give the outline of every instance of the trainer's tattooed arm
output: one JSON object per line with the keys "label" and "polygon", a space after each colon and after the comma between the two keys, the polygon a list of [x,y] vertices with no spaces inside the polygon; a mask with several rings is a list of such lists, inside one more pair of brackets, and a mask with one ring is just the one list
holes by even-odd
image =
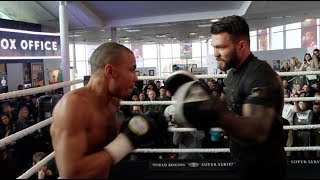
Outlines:
{"label": "trainer's tattooed arm", "polygon": [[243,114],[241,121],[247,121],[254,125],[254,129],[253,127],[247,128],[242,128],[242,131],[239,131],[239,136],[241,136],[248,137],[250,140],[252,137],[253,141],[254,139],[258,142],[262,142],[266,140],[268,137],[268,133],[273,122],[275,118],[276,112],[274,107],[267,107],[262,105],[252,104],[244,104],[242,108]]}
{"label": "trainer's tattooed arm", "polygon": [[231,113],[227,113],[224,118],[221,124],[222,128],[223,128],[229,132],[235,137],[258,143],[264,142],[268,137],[271,126],[273,122],[276,118],[277,112],[275,106],[270,105],[269,103],[267,104],[269,97],[269,90],[266,88],[253,88],[250,95],[246,98],[245,102],[242,106],[242,116],[236,116]]}

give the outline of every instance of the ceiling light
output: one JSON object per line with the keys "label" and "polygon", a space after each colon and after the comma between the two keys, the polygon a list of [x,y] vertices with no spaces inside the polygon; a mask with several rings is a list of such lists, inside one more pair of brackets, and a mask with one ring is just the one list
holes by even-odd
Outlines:
{"label": "ceiling light", "polygon": [[158,34],[155,36],[161,38],[166,37],[166,34]]}
{"label": "ceiling light", "polygon": [[99,30],[103,32],[106,30],[104,29]]}
{"label": "ceiling light", "polygon": [[190,34],[189,32],[189,35],[194,36],[198,33],[195,32],[191,32]]}
{"label": "ceiling light", "polygon": [[73,34],[75,35],[69,35],[69,37],[78,37],[82,35]]}
{"label": "ceiling light", "polygon": [[158,25],[158,27],[167,27],[172,25],[169,24],[162,24]]}
{"label": "ceiling light", "polygon": [[204,36],[199,36],[199,40],[200,39],[204,38]]}
{"label": "ceiling light", "polygon": [[312,21],[314,19],[306,19],[303,21]]}
{"label": "ceiling light", "polygon": [[142,30],[138,29],[128,29],[124,31],[131,32],[140,32]]}
{"label": "ceiling light", "polygon": [[108,40],[111,41],[113,39],[109,38]]}
{"label": "ceiling light", "polygon": [[279,19],[284,17],[282,16],[273,16],[275,17],[271,17],[271,19]]}
{"label": "ceiling light", "polygon": [[73,33],[85,33],[89,32],[85,30],[83,31],[76,31]]}
{"label": "ceiling light", "polygon": [[196,25],[199,27],[209,27],[213,24],[198,24],[200,25]]}
{"label": "ceiling light", "polygon": [[131,42],[128,40],[123,41],[126,43],[127,43]]}
{"label": "ceiling light", "polygon": [[219,19],[213,19],[209,21],[213,23],[214,22],[220,21],[219,20]]}

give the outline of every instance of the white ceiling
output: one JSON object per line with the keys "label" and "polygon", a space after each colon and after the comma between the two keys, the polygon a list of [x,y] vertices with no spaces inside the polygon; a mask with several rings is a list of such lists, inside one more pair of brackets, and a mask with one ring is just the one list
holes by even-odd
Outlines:
{"label": "white ceiling", "polygon": [[[206,38],[210,38],[210,19],[220,18],[229,15],[240,15],[246,18],[251,29],[253,30],[302,21],[305,18],[320,18],[320,1],[213,1],[108,1],[67,1],[67,16],[69,24],[69,35],[77,35],[77,37],[70,36],[70,41],[77,40],[85,40],[89,42],[102,41],[108,40],[111,36],[110,27],[116,27],[118,40],[123,41],[122,37],[128,37],[131,42],[153,42],[164,43],[170,41],[178,41],[187,42],[199,40],[200,35]],[[0,1],[0,11],[13,20],[39,24],[43,25],[43,30],[56,32],[59,31],[59,1]],[[139,32],[126,32],[133,29],[137,29],[142,30]],[[197,32],[196,36],[190,36],[189,32]],[[206,27],[200,27],[197,25],[209,25]],[[157,35],[166,35],[166,37],[157,37]],[[167,38],[171,37],[177,38],[173,40]]]}

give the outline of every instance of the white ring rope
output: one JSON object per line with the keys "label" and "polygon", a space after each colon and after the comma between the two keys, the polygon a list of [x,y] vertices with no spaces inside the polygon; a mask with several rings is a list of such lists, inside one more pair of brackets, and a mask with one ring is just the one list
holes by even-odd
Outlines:
{"label": "white ring rope", "polygon": [[283,129],[286,130],[301,130],[314,129],[318,129],[320,128],[320,124],[315,124],[311,125],[289,125],[283,126]]}
{"label": "white ring rope", "polygon": [[122,101],[121,100],[120,105],[169,105],[174,104],[177,102],[175,101]]}
{"label": "white ring rope", "polygon": [[[16,97],[24,96],[29,95],[45,92],[64,87],[69,86],[83,82],[83,79],[78,79],[78,80],[62,82],[60,83],[49,85],[41,87],[32,88],[23,90],[16,91],[5,93],[0,94],[0,100],[8,99]],[[320,74],[320,71],[300,71],[298,72],[278,72],[279,76],[288,76],[305,75]],[[138,76],[139,81],[140,80],[154,80],[165,79],[169,76]],[[209,75],[194,75],[198,78],[215,78],[213,77],[220,78],[224,78],[228,75],[226,74],[213,74]],[[291,98],[294,99],[296,98]],[[294,100],[297,101],[299,100]]]}
{"label": "white ring rope", "polygon": [[[297,72],[278,72],[276,73],[280,76],[294,76],[311,75],[316,75],[320,74],[320,71],[299,71]],[[210,74],[206,75],[196,75],[194,76],[200,79],[218,78],[226,78],[227,76],[227,74]],[[138,76],[138,79],[141,80],[163,80],[167,78],[169,76]]]}
{"label": "white ring rope", "polygon": [[55,154],[54,150],[53,152],[52,152],[47,156],[32,167],[16,179],[27,179],[29,178],[34,174],[41,169],[42,166],[47,165],[48,162],[54,158]]}
{"label": "white ring rope", "polygon": [[[142,149],[137,149],[132,152],[135,153],[226,153],[230,152],[230,149],[228,148],[206,148],[208,149],[202,148],[189,148],[191,149],[185,148],[178,149],[176,148],[168,148],[154,149],[140,148]],[[320,151],[320,146],[308,146],[306,147],[284,147],[285,151]]]}
{"label": "white ring rope", "polygon": [[[174,101],[122,101],[121,100],[120,105],[168,105],[175,104],[178,102]],[[288,102],[301,101],[320,101],[320,97],[295,97],[293,98],[284,98],[284,102]]]}
{"label": "white ring rope", "polygon": [[[283,129],[286,130],[303,130],[316,129],[320,129],[320,124],[314,124],[312,125],[289,125],[283,126]],[[195,128],[184,128],[174,127],[170,126],[172,127],[168,127],[168,131],[171,132],[193,132],[198,130]],[[219,128],[211,128],[210,131],[216,131],[220,132],[224,131],[223,129]]]}
{"label": "white ring rope", "polygon": [[[32,126],[15,133],[2,139],[0,139],[0,148],[1,148],[26,136],[52,123],[52,117],[51,117],[36,124]],[[320,129],[320,124],[316,124],[312,125],[297,125],[283,126],[284,130],[288,130],[311,129]],[[168,127],[168,132],[190,132],[197,131],[197,129],[195,128],[182,128],[172,127]],[[224,131],[220,128],[211,128],[210,131]]]}
{"label": "white ring rope", "polygon": [[[0,94],[0,100],[8,99],[23,96],[35,94],[43,92],[45,92],[64,87],[69,86],[83,82],[83,79],[78,79],[80,80],[69,81],[45,86],[16,91],[5,93]],[[320,71],[300,71],[298,72],[279,72],[277,73],[281,76],[290,76],[301,75],[316,74],[320,74]],[[286,103],[287,102],[292,101],[302,101],[300,100],[309,101],[320,100],[320,97],[301,97],[299,98],[285,98]],[[164,79],[168,77],[169,76],[138,76],[139,81],[140,80],[149,80],[154,79],[152,80]],[[226,74],[213,74],[209,75],[195,75],[196,77],[201,78],[210,78],[215,77],[220,78],[224,78],[228,75]],[[161,102],[157,101],[158,104],[162,103],[164,105],[171,104],[174,103],[169,101],[163,102]],[[123,105],[134,105],[129,102],[122,101]],[[149,105],[150,102],[146,102],[143,104]]]}
{"label": "white ring rope", "polygon": [[320,99],[320,97],[295,97],[291,98],[284,98],[285,103],[286,102],[297,101],[319,101]]}
{"label": "white ring rope", "polygon": [[52,120],[52,118],[48,118],[48,119],[42,121],[34,125],[22,130],[15,133],[2,139],[0,139],[0,148],[4,147],[9,144],[26,136],[42,128],[51,124]]}
{"label": "white ring rope", "polygon": [[228,148],[211,148],[207,149],[197,148],[189,148],[191,149],[185,148],[180,148],[182,149],[174,148],[170,148],[152,149],[142,148],[140,149],[136,149],[132,152],[135,153],[226,153],[230,152],[230,149]]}
{"label": "white ring rope", "polygon": [[[11,144],[11,143],[24,137],[52,123],[52,117],[51,117],[36,124],[32,126],[15,133],[2,139],[0,139],[0,148],[4,147],[7,145]],[[288,130],[311,129],[318,129],[320,128],[320,124],[315,124],[313,125],[297,125],[283,126],[284,130]],[[195,128],[182,128],[172,127],[168,127],[168,132],[192,132],[198,130]],[[224,131],[220,128],[211,128],[210,131]]]}
{"label": "white ring rope", "polygon": [[30,95],[53,90],[68,86],[70,86],[76,84],[81,83],[84,81],[80,79],[81,80],[77,80],[64,82],[59,83],[45,86],[41,87],[37,87],[23,90],[14,91],[6,93],[4,93],[0,94],[0,100],[8,99],[23,96]]}
{"label": "white ring rope", "polygon": [[[51,117],[36,124],[32,126],[15,133],[2,139],[0,139],[0,148],[4,147],[5,146],[30,134],[52,123],[52,117]],[[310,129],[320,129],[320,124],[316,124],[312,125],[295,125],[283,126],[284,130],[298,130],[303,129],[301,130]],[[198,130],[195,128],[182,128],[172,127],[168,127],[168,131],[171,132],[190,132]],[[210,131],[224,131],[220,128],[211,128]]]}
{"label": "white ring rope", "polygon": [[316,75],[320,74],[320,71],[299,71],[295,72],[277,72],[279,76],[295,76],[310,75]]}

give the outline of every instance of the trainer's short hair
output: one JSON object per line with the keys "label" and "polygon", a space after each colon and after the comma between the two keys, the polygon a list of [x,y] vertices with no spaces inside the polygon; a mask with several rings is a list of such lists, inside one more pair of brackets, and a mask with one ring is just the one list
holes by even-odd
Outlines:
{"label": "trainer's short hair", "polygon": [[235,15],[231,15],[233,16],[227,16],[220,19],[212,24],[211,29],[211,34],[217,34],[221,33],[226,32],[231,35],[232,40],[234,41],[238,41],[240,37],[241,38],[245,38],[248,43],[250,43],[249,27],[246,21],[243,17]]}

